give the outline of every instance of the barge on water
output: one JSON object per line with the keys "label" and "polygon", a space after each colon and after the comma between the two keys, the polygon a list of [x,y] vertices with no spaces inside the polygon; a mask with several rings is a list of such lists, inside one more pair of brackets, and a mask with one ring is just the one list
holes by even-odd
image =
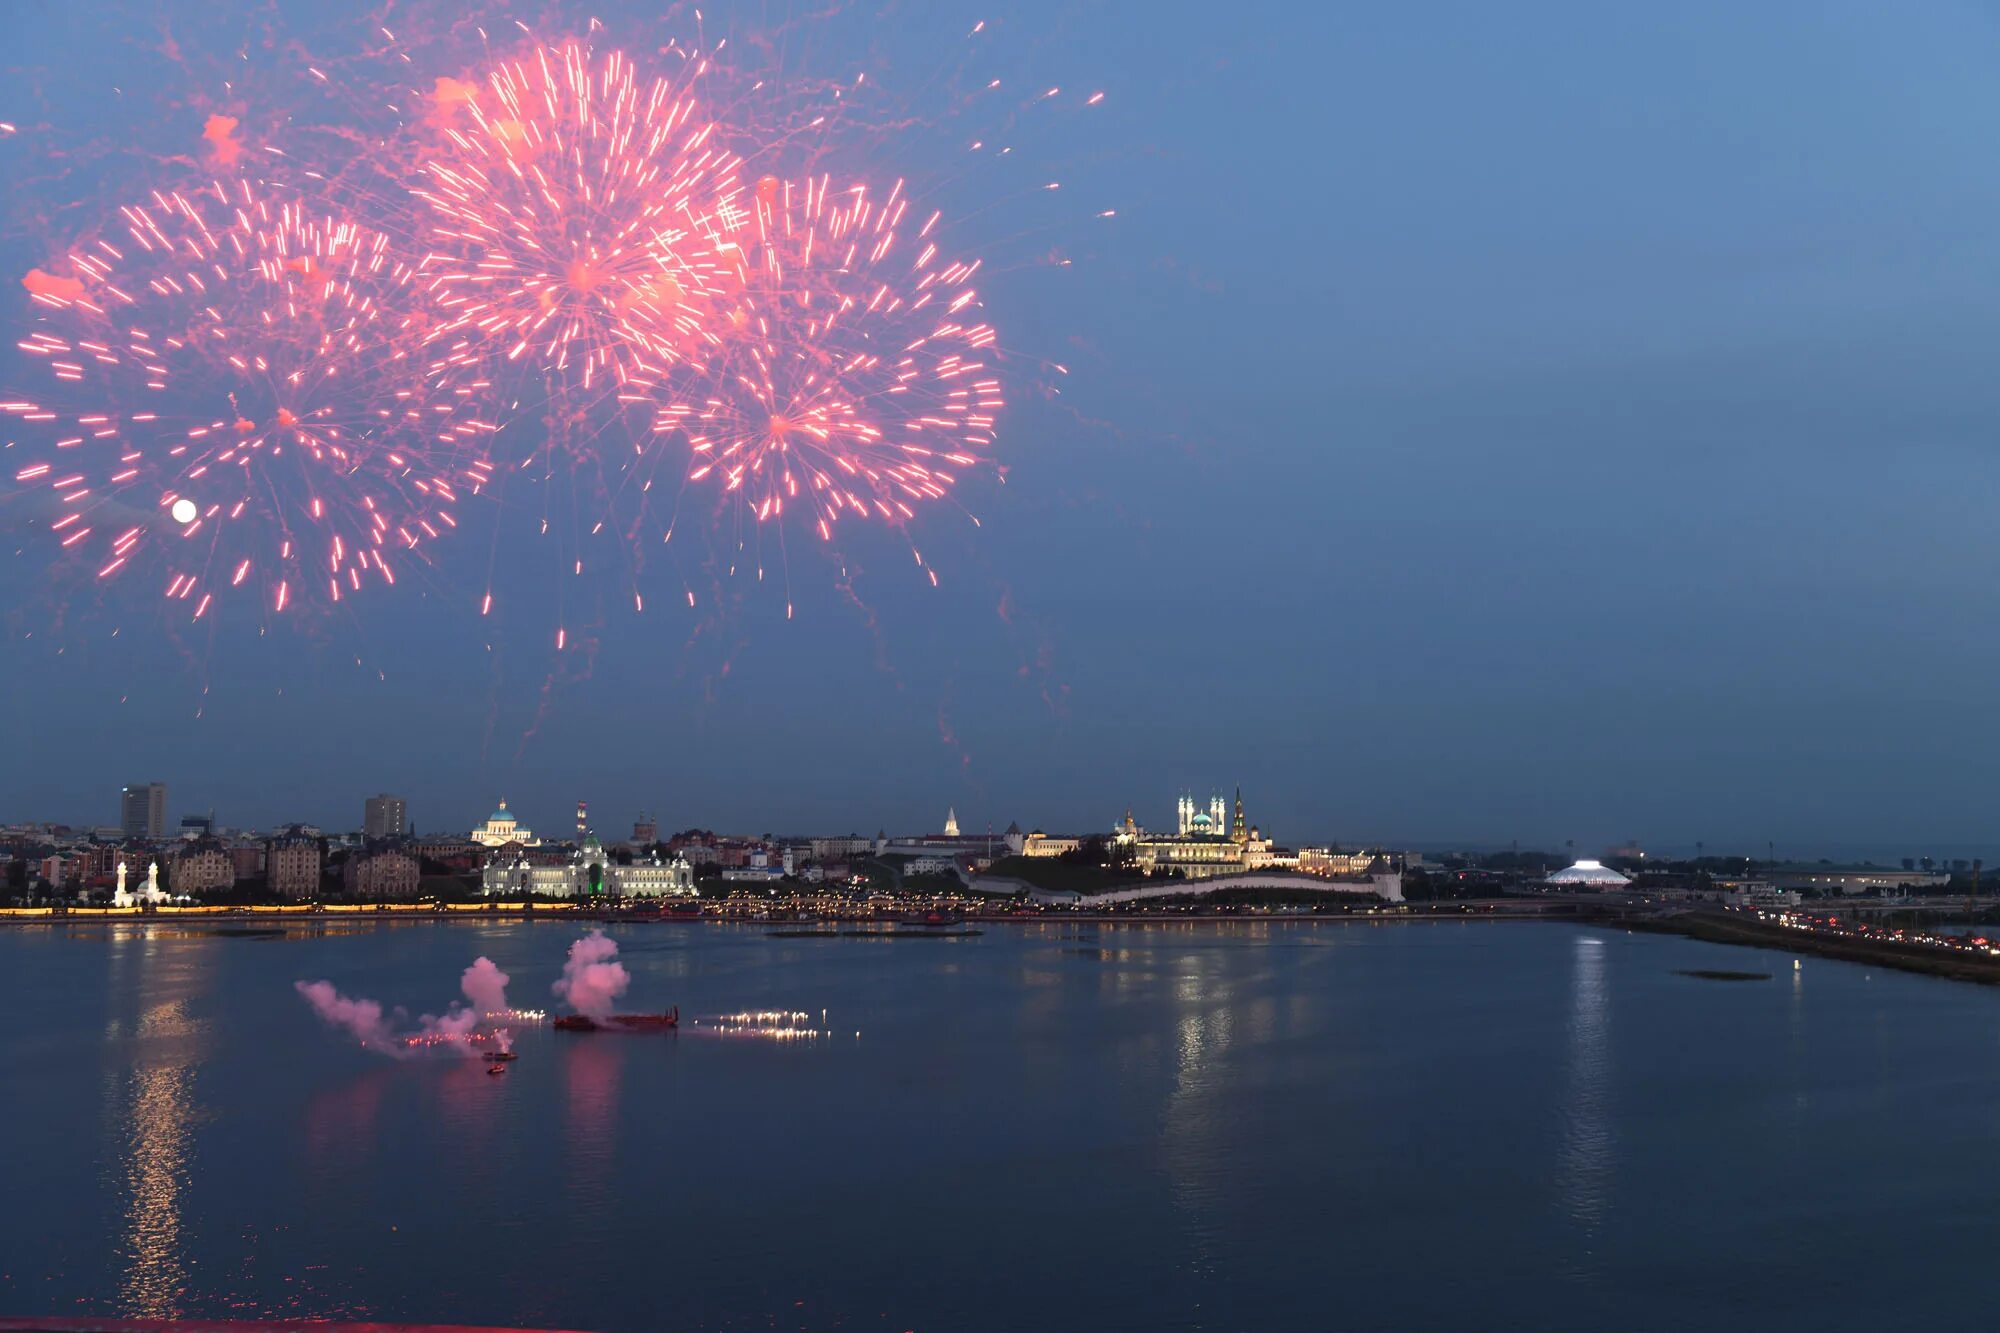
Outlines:
{"label": "barge on water", "polygon": [[600,1022],[582,1014],[565,1015],[554,1020],[553,1026],[559,1031],[574,1032],[609,1031],[664,1031],[678,1029],[678,1006],[668,1012],[655,1014],[615,1014]]}

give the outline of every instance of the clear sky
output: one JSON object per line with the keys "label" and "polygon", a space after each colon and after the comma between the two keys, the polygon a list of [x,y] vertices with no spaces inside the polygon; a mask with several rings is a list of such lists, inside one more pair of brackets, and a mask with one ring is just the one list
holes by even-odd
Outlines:
{"label": "clear sky", "polygon": [[[791,552],[796,619],[754,584],[719,612],[604,613],[594,654],[555,658],[538,617],[480,623],[452,570],[323,625],[171,636],[157,614],[50,591],[46,545],[18,504],[0,503],[9,637],[0,647],[0,817],[113,820],[119,783],[163,778],[176,813],[214,806],[225,822],[358,824],[364,794],[404,793],[419,829],[466,828],[504,794],[527,822],[562,827],[579,796],[614,830],[646,808],[664,823],[757,832],[936,827],[951,804],[965,826],[1101,827],[1126,809],[1163,824],[1178,791],[1243,788],[1253,817],[1279,838],[1741,847],[1932,847],[1984,841],[1999,753],[1986,731],[1996,650],[1991,502],[2000,338],[2000,17],[1981,5],[1137,4],[861,8],[814,28],[793,59],[833,75],[865,58],[914,115],[949,104],[931,78],[977,17],[995,18],[1010,76],[1106,90],[1097,117],[1033,144],[1062,169],[1070,215],[1020,205],[1011,178],[968,169],[944,132],[874,146],[956,217],[954,241],[1005,258],[1062,250],[1070,267],[997,262],[981,294],[1020,364],[1001,438],[1006,484],[970,479],[960,493],[983,527],[940,512],[914,528],[943,581],[932,590],[894,540],[854,542],[859,607],[808,542]],[[46,6],[9,15],[18,65],[47,74],[0,96],[0,118],[43,128],[0,143],[0,168],[21,181],[52,135],[113,133],[120,106],[154,114],[183,70],[103,39],[105,6]],[[44,260],[56,202],[28,200],[0,247],[12,274]],[[1061,399],[1041,399],[1026,365],[1041,356],[1071,363]],[[485,519],[473,566],[534,539]],[[601,6],[612,39],[650,8]],[[557,594],[521,574],[514,604]]]}

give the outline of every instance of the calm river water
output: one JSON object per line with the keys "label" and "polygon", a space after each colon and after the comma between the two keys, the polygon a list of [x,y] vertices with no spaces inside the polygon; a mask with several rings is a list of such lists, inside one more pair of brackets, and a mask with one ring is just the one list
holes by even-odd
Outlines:
{"label": "calm river water", "polygon": [[[686,1021],[744,1010],[805,1011],[820,1036],[784,1041],[691,1028],[674,1037],[523,1032],[510,1073],[447,1057],[389,1061],[321,1027],[292,982],[326,977],[348,992],[434,1012],[455,996],[460,970],[483,953],[512,975],[515,1005],[545,1007],[574,925],[413,923],[234,937],[168,926],[10,927],[0,940],[0,1314],[380,1318],[601,1329],[1851,1329],[1992,1327],[1987,1263],[2000,1239],[2000,991],[1779,954],[1537,923],[993,927],[974,939],[788,941],[751,929],[679,925],[613,929],[633,978],[628,1008],[679,1006]],[[1703,967],[1770,972],[1766,980],[1725,982],[1679,975]]]}

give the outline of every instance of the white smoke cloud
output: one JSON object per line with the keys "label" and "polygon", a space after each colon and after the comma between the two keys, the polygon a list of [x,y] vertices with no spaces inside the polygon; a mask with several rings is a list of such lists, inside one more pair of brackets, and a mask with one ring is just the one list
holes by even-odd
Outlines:
{"label": "white smoke cloud", "polygon": [[[295,982],[295,988],[326,1024],[353,1036],[362,1047],[399,1058],[442,1048],[468,1058],[480,1054],[480,1031],[489,1018],[510,1015],[504,988],[510,978],[486,957],[480,957],[462,974],[461,988],[470,1004],[452,1003],[443,1015],[420,1014],[412,1031],[398,1030],[409,1023],[405,1010],[386,1011],[377,1000],[342,995],[330,981]],[[511,1049],[511,1034],[502,1031],[492,1034],[501,1050]]]}
{"label": "white smoke cloud", "polygon": [[598,1022],[607,1021],[613,1010],[613,1004],[629,987],[631,977],[623,965],[615,961],[618,945],[601,931],[594,931],[573,943],[569,950],[562,977],[552,987],[553,993],[578,1012]]}
{"label": "white smoke cloud", "polygon": [[511,1012],[504,989],[511,979],[489,959],[482,956],[464,971],[461,982],[461,990],[470,1004],[473,1012],[483,1018],[506,1015]]}
{"label": "white smoke cloud", "polygon": [[321,980],[313,982],[295,981],[295,988],[325,1023],[350,1034],[364,1047],[395,1055],[402,1054],[402,1046],[386,1023],[382,1007],[377,1001],[342,996],[330,981]]}

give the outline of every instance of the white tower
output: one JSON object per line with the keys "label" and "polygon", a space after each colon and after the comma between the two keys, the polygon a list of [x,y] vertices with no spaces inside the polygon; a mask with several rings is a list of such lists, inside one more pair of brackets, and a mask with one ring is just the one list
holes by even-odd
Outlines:
{"label": "white tower", "polygon": [[1190,793],[1183,793],[1177,803],[1177,836],[1185,837],[1192,831],[1194,817],[1194,801]]}
{"label": "white tower", "polygon": [[1224,833],[1228,827],[1226,820],[1226,809],[1224,799],[1217,794],[1212,796],[1209,809],[1210,819],[1210,832],[1218,835]]}
{"label": "white tower", "polygon": [[944,836],[948,838],[956,838],[960,836],[960,829],[956,819],[955,808],[949,808],[943,831]]}

